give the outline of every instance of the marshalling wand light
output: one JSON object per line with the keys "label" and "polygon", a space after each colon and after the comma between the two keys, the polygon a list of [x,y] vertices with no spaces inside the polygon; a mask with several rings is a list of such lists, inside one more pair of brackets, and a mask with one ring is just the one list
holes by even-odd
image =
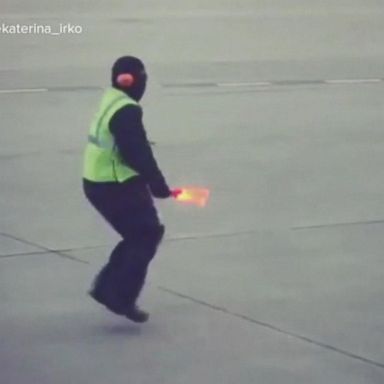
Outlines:
{"label": "marshalling wand light", "polygon": [[183,187],[181,188],[177,188],[172,191],[172,196],[178,201],[184,203],[188,203],[196,205],[201,207],[205,207],[208,201],[209,196],[210,192],[209,189],[200,187]]}

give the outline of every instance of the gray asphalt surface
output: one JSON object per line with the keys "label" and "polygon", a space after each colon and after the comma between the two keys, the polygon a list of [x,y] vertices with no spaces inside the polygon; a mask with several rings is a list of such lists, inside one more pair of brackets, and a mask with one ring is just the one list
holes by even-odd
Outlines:
{"label": "gray asphalt surface", "polygon": [[[384,264],[382,252],[384,245],[383,107],[384,85],[384,4],[375,0],[303,1],[196,1],[77,1],[41,0],[32,2],[4,0],[1,6],[1,25],[46,25],[55,32],[68,23],[81,28],[81,33],[49,35],[0,33],[0,107],[2,130],[0,145],[0,382],[4,384],[51,383],[168,384],[334,384],[382,384],[384,380]],[[139,56],[147,63],[150,83],[143,104],[148,135],[155,143],[156,156],[172,186],[201,185],[211,189],[211,202],[203,209],[165,201],[157,202],[168,234],[153,265],[141,302],[152,313],[150,322],[140,327],[108,313],[86,296],[93,276],[104,262],[117,238],[84,200],[81,189],[82,151],[93,111],[109,77],[109,67],[116,57],[127,53]]]}

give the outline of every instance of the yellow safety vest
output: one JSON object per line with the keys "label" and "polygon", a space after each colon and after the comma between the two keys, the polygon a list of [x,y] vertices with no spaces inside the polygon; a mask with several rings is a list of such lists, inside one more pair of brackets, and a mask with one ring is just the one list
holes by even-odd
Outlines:
{"label": "yellow safety vest", "polygon": [[109,129],[109,124],[112,117],[118,110],[127,105],[139,105],[138,103],[123,92],[115,88],[108,88],[102,98],[98,112],[96,113],[91,125],[84,157],[83,177],[89,181],[100,182],[123,182],[137,174],[137,172],[124,163],[115,145],[114,138]]}

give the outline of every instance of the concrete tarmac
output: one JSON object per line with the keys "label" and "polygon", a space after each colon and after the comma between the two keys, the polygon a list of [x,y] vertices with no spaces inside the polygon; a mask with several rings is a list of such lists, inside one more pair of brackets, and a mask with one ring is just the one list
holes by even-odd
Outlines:
{"label": "concrete tarmac", "polygon": [[[384,380],[384,263],[382,253],[384,246],[383,102],[384,90],[384,5],[375,0],[305,1],[199,1],[79,1],[41,0],[32,2],[4,0],[1,12],[0,108],[2,127],[0,146],[0,383],[5,384],[102,384],[189,384],[193,383],[214,384],[382,384]],[[139,326],[106,311],[86,296],[92,280],[118,238],[84,200],[81,188],[82,154],[91,118],[104,87],[109,83],[109,68],[116,57],[126,54],[138,55],[148,64],[149,86],[143,102],[147,132],[164,173],[172,186],[201,185],[211,189],[211,199],[205,208],[187,206],[171,201],[157,201],[168,234],[152,266],[140,303],[152,313],[149,323]]]}

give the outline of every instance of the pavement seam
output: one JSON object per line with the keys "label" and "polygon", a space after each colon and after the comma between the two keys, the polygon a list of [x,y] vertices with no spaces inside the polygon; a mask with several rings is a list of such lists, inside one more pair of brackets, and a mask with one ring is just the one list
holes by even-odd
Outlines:
{"label": "pavement seam", "polygon": [[[260,88],[281,87],[294,87],[306,85],[326,85],[328,86],[343,85],[379,84],[384,82],[384,78],[378,77],[373,78],[352,78],[330,79],[316,79],[278,80],[273,80],[269,81],[259,80],[237,81],[226,82],[214,81],[189,81],[170,83],[161,83],[161,86],[166,89],[189,88],[221,88],[225,89],[236,88],[252,88],[256,89]],[[82,86],[54,86],[42,88],[41,87],[31,88],[18,88],[0,89],[0,94],[27,93],[52,92],[94,91],[99,91],[103,89],[103,86],[91,85],[89,86],[86,85]]]}
{"label": "pavement seam", "polygon": [[0,236],[6,237],[22,243],[28,245],[38,248],[47,253],[52,253],[62,258],[84,264],[89,264],[89,262],[83,260],[67,254],[63,253],[63,251],[51,249],[41,245],[35,243],[12,235],[2,232],[0,232]]}
{"label": "pavement seam", "polygon": [[[331,345],[294,332],[285,330],[266,322],[261,321],[239,313],[231,311],[223,307],[217,306],[193,297],[167,288],[159,285],[158,289],[162,291],[195,303],[230,316],[235,317],[279,333],[334,352],[371,365],[384,369],[384,364],[364,357]],[[51,253],[55,254],[60,257],[83,264],[91,264],[83,260],[69,255],[63,252],[68,252],[83,249],[87,249],[100,248],[105,246],[86,247],[60,250],[54,250],[24,239],[2,232],[0,232],[0,235],[28,245],[40,248],[43,252],[34,252],[4,255],[0,256],[0,258],[4,258],[17,256],[36,255],[41,255]],[[208,236],[188,236],[170,239],[167,239],[173,241],[203,238],[221,237],[225,237],[257,232],[256,230],[233,233],[219,234]],[[384,219],[375,221],[350,223],[341,223],[337,224],[307,227],[293,227],[297,230],[300,229],[315,228],[327,226],[344,225],[369,224],[384,223]]]}
{"label": "pavement seam", "polygon": [[0,255],[0,259],[13,258],[13,257],[24,256],[44,255],[47,254],[51,253],[53,252],[45,251],[37,251],[33,252],[28,252],[14,253],[2,255]]}
{"label": "pavement seam", "polygon": [[[114,243],[109,243],[98,245],[94,245],[64,249],[50,249],[31,242],[26,241],[5,233],[0,233],[2,235],[24,243],[40,248],[42,251],[19,253],[4,255],[0,255],[0,258],[5,257],[22,256],[27,255],[51,253],[61,254],[65,257],[72,257],[66,253],[72,252],[113,247]],[[265,233],[265,230],[259,229],[252,229],[236,232],[228,232],[205,234],[182,235],[171,237],[166,237],[164,240],[165,243],[192,240],[198,240],[220,238],[227,238],[245,235],[251,235],[260,232]],[[298,226],[285,229],[295,231],[317,229],[332,227],[343,226],[374,225],[384,224],[384,220],[373,220],[369,221],[347,222],[323,224],[304,226]],[[80,259],[83,263],[90,264]]]}
{"label": "pavement seam", "polygon": [[0,94],[4,94],[23,93],[31,93],[42,92],[46,92],[49,90],[46,88],[18,88],[20,89],[15,88],[13,89],[0,89]]}
{"label": "pavement seam", "polygon": [[249,87],[256,88],[260,88],[282,86],[288,87],[306,85],[346,85],[369,84],[378,84],[384,82],[384,78],[346,78],[344,79],[312,79],[306,80],[302,79],[294,80],[278,80],[264,81],[260,80],[252,81],[214,82],[207,81],[203,82],[185,82],[165,83],[161,84],[163,88],[196,88],[200,87],[205,88],[211,87],[212,88],[245,88]]}
{"label": "pavement seam", "polygon": [[239,313],[231,311],[223,307],[211,304],[199,299],[193,297],[167,288],[162,286],[158,286],[158,289],[169,294],[188,300],[194,303],[208,308],[217,312],[220,312],[225,314],[248,322],[273,331],[316,346],[328,350],[364,363],[384,369],[384,364],[356,354],[320,341],[311,338],[291,331],[285,330],[269,323],[261,321]]}
{"label": "pavement seam", "polygon": [[[12,254],[0,255],[0,259],[20,256],[37,255],[51,253],[86,264],[90,263],[86,261],[67,254],[69,252],[73,252],[86,250],[106,248],[115,246],[111,243],[99,245],[78,247],[65,249],[51,249],[29,241],[4,233],[0,232],[0,236],[7,237],[25,244],[33,246],[41,249],[41,251],[16,253]],[[251,235],[260,232],[265,232],[265,230],[253,229],[234,232],[228,232],[205,234],[183,235],[164,238],[164,243],[172,242],[176,242],[190,240],[198,240],[220,238],[227,238],[245,235]],[[322,224],[303,226],[297,226],[285,229],[288,230],[297,231],[347,226],[372,225],[377,225],[384,224],[384,220],[368,220],[366,221],[346,222]]]}
{"label": "pavement seam", "polygon": [[378,219],[380,220],[373,220],[361,221],[349,222],[329,223],[312,225],[291,227],[291,230],[296,231],[314,229],[329,228],[333,227],[348,226],[370,225],[380,224],[384,224],[384,220],[382,219]]}
{"label": "pavement seam", "polygon": [[100,246],[88,246],[75,248],[61,249],[44,250],[40,251],[26,252],[12,253],[8,254],[0,255],[0,259],[5,258],[10,258],[20,256],[28,256],[39,255],[43,255],[51,253],[64,253],[67,255],[68,252],[73,252],[87,250],[102,248],[107,247],[103,245],[98,245]]}
{"label": "pavement seam", "polygon": [[247,230],[235,232],[227,232],[217,233],[205,234],[183,235],[166,238],[164,241],[167,242],[174,242],[188,240],[206,239],[215,238],[234,237],[244,235],[250,235],[259,232],[260,230],[255,229]]}

